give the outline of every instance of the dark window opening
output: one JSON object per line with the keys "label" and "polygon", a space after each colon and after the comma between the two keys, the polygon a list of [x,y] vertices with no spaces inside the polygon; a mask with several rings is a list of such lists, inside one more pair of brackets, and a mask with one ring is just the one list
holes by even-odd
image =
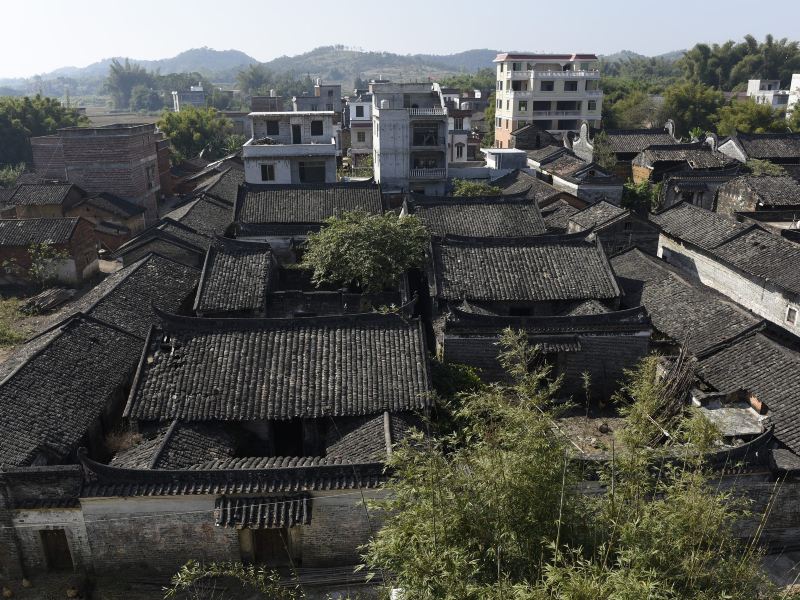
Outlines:
{"label": "dark window opening", "polygon": [[298,144],[302,143],[302,129],[300,125],[292,125],[292,144]]}
{"label": "dark window opening", "polygon": [[532,310],[528,307],[511,307],[509,310],[509,316],[516,317],[520,317],[531,316]]}
{"label": "dark window opening", "polygon": [[299,178],[301,183],[324,183],[326,180],[326,167],[324,162],[318,161],[304,161],[299,163]]}
{"label": "dark window opening", "polygon": [[48,571],[73,570],[73,563],[69,546],[64,529],[40,530],[40,535],[46,563]]}
{"label": "dark window opening", "polygon": [[323,135],[323,122],[315,120],[316,121],[311,121],[311,125],[310,127],[312,136],[318,136]]}
{"label": "dark window opening", "polygon": [[364,117],[364,106],[362,105],[358,105],[360,106],[356,106],[356,117]]}
{"label": "dark window opening", "polygon": [[540,87],[541,91],[554,91],[554,81],[541,81]]}
{"label": "dark window opening", "polygon": [[792,307],[787,308],[786,321],[791,324],[796,324],[797,322],[798,310]]}
{"label": "dark window opening", "polygon": [[261,177],[262,181],[275,181],[275,174],[274,165],[270,164],[261,164]]}
{"label": "dark window opening", "polygon": [[576,81],[566,81],[564,84],[564,91],[570,92],[579,90],[578,89],[578,82]]}
{"label": "dark window opening", "polygon": [[413,140],[412,145],[417,146],[435,146],[439,144],[438,133],[438,124],[431,125],[415,125],[413,128]]}
{"label": "dark window opening", "polygon": [[279,135],[279,121],[273,120],[268,120],[266,123],[266,129],[267,135]]}

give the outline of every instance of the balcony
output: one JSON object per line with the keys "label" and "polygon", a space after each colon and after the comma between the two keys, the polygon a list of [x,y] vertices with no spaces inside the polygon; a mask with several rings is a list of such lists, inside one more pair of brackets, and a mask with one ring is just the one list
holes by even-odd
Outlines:
{"label": "balcony", "polygon": [[582,115],[584,111],[578,110],[568,110],[554,111],[533,111],[532,115],[534,118],[561,117],[577,117]]}
{"label": "balcony", "polygon": [[411,169],[409,173],[409,179],[421,180],[424,179],[446,179],[446,168],[419,168],[417,169]]}
{"label": "balcony", "polygon": [[441,117],[447,115],[447,110],[441,107],[431,107],[427,108],[407,108],[408,113],[409,117]]}
{"label": "balcony", "polygon": [[530,71],[534,79],[572,79],[581,78],[600,79],[600,70],[589,70],[587,71]]}

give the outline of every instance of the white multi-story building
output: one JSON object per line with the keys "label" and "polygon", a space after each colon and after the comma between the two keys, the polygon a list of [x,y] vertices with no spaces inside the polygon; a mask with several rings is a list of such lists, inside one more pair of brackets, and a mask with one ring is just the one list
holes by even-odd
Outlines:
{"label": "white multi-story building", "polygon": [[252,126],[252,138],[242,147],[246,182],[256,184],[280,184],[331,183],[336,182],[336,162],[337,148],[332,111],[309,111],[305,112],[254,112],[249,114]]}
{"label": "white multi-story building", "polygon": [[747,93],[748,97],[753,98],[757,104],[767,104],[778,110],[786,109],[788,105],[789,95],[789,90],[784,90],[780,89],[780,80],[753,79],[748,81]]}
{"label": "white multi-story building", "polygon": [[196,86],[190,86],[189,91],[172,91],[173,101],[173,108],[174,112],[180,112],[181,109],[190,106],[197,108],[202,108],[206,107],[206,102],[207,94],[204,90],[201,83]]}
{"label": "white multi-story building", "polygon": [[789,117],[792,111],[800,109],[800,74],[793,74],[790,85],[789,96],[787,110],[787,118]]}
{"label": "white multi-story building", "polygon": [[371,158],[373,149],[372,102],[372,95],[368,93],[361,93],[351,97],[348,101],[350,136],[350,155],[353,162],[353,166],[358,167],[363,165],[367,157]]}
{"label": "white multi-story building", "polygon": [[421,83],[372,83],[369,88],[372,94],[373,154],[375,180],[388,192],[399,191],[410,191],[434,195],[443,195],[447,179],[447,162],[448,112],[440,94],[434,90],[431,84]]}
{"label": "white multi-story building", "polygon": [[500,148],[508,148],[511,132],[532,123],[547,131],[576,131],[581,121],[586,120],[593,127],[600,127],[603,93],[599,87],[600,75],[598,59],[595,54],[518,54],[504,53],[498,55],[494,61],[497,65],[496,111],[495,118],[495,145]]}

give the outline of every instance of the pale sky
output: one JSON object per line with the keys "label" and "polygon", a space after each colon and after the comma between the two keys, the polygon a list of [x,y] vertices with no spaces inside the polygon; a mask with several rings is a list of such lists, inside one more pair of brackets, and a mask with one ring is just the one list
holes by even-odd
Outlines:
{"label": "pale sky", "polygon": [[776,0],[762,5],[749,0],[678,0],[662,1],[602,0],[557,0],[497,1],[477,0],[321,1],[255,0],[247,1],[193,0],[184,3],[171,0],[148,0],[106,1],[26,0],[0,3],[0,78],[30,76],[66,66],[84,66],[110,56],[126,56],[136,59],[165,59],[193,47],[208,46],[219,50],[236,48],[263,62],[282,55],[295,55],[322,45],[342,44],[367,50],[386,51],[404,54],[424,53],[447,54],[474,48],[560,52],[593,52],[606,54],[626,49],[649,55],[687,48],[699,41],[716,42],[741,38],[749,32],[761,40],[765,36],[800,38],[800,1]]}

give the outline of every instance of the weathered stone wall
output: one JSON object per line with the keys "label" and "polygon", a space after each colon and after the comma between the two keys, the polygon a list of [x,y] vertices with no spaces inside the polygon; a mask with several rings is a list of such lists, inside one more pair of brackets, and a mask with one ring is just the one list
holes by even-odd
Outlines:
{"label": "weathered stone wall", "polygon": [[719,213],[732,216],[737,212],[747,212],[756,210],[756,199],[746,184],[741,179],[734,179],[721,186],[718,190],[715,211]]}
{"label": "weathered stone wall", "polygon": [[800,307],[800,297],[795,297],[767,282],[760,282],[754,278],[725,265],[693,248],[662,234],[659,239],[658,256],[680,269],[693,279],[727,296],[739,304],[781,327],[796,334],[800,331],[800,324],[794,325],[786,322],[787,306]]}

